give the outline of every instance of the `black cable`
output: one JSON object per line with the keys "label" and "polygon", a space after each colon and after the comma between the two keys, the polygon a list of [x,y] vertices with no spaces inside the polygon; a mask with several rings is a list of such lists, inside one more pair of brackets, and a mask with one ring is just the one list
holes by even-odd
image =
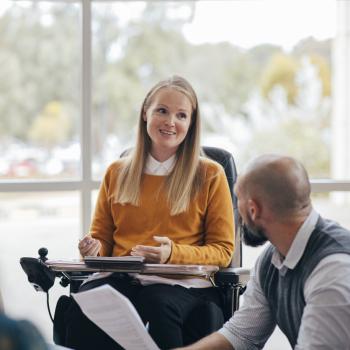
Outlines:
{"label": "black cable", "polygon": [[49,304],[49,294],[47,290],[46,294],[47,298],[47,306],[50,318],[51,318],[52,322],[54,322],[51,312]]}

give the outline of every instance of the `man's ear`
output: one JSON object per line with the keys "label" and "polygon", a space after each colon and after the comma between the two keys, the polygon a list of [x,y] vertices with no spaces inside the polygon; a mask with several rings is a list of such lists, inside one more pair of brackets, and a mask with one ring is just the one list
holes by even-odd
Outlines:
{"label": "man's ear", "polygon": [[248,209],[250,216],[253,220],[255,220],[260,217],[261,211],[261,209],[258,203],[253,199],[249,199],[248,202]]}

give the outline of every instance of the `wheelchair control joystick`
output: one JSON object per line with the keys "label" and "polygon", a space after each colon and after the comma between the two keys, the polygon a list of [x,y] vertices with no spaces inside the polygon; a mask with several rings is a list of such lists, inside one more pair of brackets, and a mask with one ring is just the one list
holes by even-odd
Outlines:
{"label": "wheelchair control joystick", "polygon": [[38,252],[39,254],[39,258],[23,257],[20,259],[20,263],[23,269],[27,276],[29,281],[37,291],[41,291],[46,292],[53,286],[55,278],[56,277],[55,272],[50,269],[45,263],[47,259],[48,250],[45,248],[40,248]]}
{"label": "wheelchair control joystick", "polygon": [[43,247],[38,250],[39,258],[42,262],[45,262],[47,259],[48,249],[44,247]]}

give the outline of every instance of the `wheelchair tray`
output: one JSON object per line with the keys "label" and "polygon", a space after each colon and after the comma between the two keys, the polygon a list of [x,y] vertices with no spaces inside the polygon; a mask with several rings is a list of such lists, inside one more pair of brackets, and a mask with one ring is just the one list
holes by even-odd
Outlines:
{"label": "wheelchair tray", "polygon": [[199,276],[203,277],[210,277],[211,275],[219,270],[219,266],[207,265],[197,265],[163,264],[145,264],[141,274],[154,274],[177,275]]}
{"label": "wheelchair tray", "polygon": [[178,275],[209,277],[219,270],[219,266],[207,265],[187,265],[165,264],[142,264],[139,266],[131,268],[127,266],[113,266],[110,264],[97,264],[94,266],[89,266],[82,260],[48,260],[44,262],[51,270],[59,272],[137,272],[143,274],[155,274]]}
{"label": "wheelchair tray", "polygon": [[120,264],[106,263],[98,261],[95,261],[89,265],[85,262],[81,260],[47,260],[45,263],[51,270],[59,272],[131,272],[140,273],[142,270],[142,263],[132,264]]}

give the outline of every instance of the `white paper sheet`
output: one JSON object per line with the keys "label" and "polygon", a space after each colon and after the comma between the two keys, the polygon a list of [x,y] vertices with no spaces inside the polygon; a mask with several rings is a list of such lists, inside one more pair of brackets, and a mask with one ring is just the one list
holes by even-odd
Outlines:
{"label": "white paper sheet", "polygon": [[148,333],[140,317],[131,302],[123,295],[108,285],[105,285],[86,291],[78,293],[72,295],[81,308],[81,309],[86,316],[126,350],[138,350],[142,349],[149,350],[160,350]]}

